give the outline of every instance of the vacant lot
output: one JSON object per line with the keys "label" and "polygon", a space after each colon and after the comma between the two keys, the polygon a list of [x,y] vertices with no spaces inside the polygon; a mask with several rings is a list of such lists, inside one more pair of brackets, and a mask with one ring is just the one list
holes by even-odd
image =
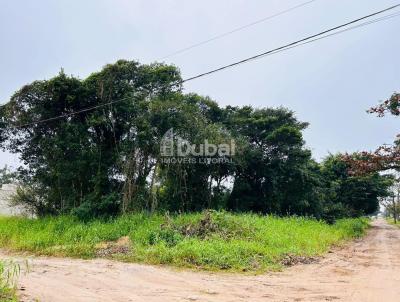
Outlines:
{"label": "vacant lot", "polygon": [[[306,265],[297,265],[286,269],[282,272],[275,272],[254,276],[239,274],[226,274],[175,270],[167,268],[105,260],[106,259],[80,260],[67,258],[35,257],[29,259],[30,272],[20,277],[21,302],[32,302],[36,301],[47,302],[88,302],[111,301],[117,302],[138,301],[158,302],[163,301],[197,301],[201,302],[246,301],[333,301],[356,302],[397,301],[400,294],[398,273],[400,269],[400,252],[398,248],[400,241],[400,230],[387,224],[383,219],[372,222],[372,228],[368,231],[368,235],[328,254],[317,263]],[[26,258],[20,257],[22,268]]]}
{"label": "vacant lot", "polygon": [[201,214],[189,214],[173,216],[137,214],[122,217],[107,222],[97,221],[86,223],[80,222],[71,217],[63,217],[39,219],[31,219],[11,217],[7,218],[0,218],[0,247],[16,251],[28,251],[39,255],[66,256],[85,258],[103,257],[120,259],[126,261],[153,264],[166,264],[174,266],[214,270],[260,272],[273,269],[278,269],[283,265],[312,262],[314,257],[322,254],[334,245],[363,234],[368,224],[366,219],[345,219],[331,225],[311,219],[299,218],[281,218],[244,214],[239,215],[222,212],[205,212]]}

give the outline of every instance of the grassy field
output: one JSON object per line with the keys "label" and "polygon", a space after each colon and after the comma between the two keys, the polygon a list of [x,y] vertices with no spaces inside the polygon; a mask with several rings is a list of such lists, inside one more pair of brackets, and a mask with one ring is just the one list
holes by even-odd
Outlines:
{"label": "grassy field", "polygon": [[323,254],[332,246],[362,235],[369,224],[367,219],[343,219],[332,225],[312,219],[300,218],[281,218],[251,214],[233,214],[222,212],[205,212],[200,214],[188,214],[171,216],[139,214],[126,215],[110,221],[94,221],[87,223],[80,222],[70,216],[35,219],[8,217],[0,217],[0,247],[18,251],[28,251],[36,254],[87,258],[98,257],[115,257],[124,261],[154,264],[165,264],[174,266],[215,270],[260,272],[268,270],[281,268],[283,263],[305,259]]}

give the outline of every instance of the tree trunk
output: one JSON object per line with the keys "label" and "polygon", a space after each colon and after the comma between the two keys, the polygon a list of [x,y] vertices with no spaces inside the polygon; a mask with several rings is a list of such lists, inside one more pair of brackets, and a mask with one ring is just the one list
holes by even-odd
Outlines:
{"label": "tree trunk", "polygon": [[158,163],[158,159],[157,159],[155,164],[154,169],[151,180],[150,190],[151,198],[151,210],[152,214],[156,210],[158,206],[157,201],[157,195],[155,191],[154,184],[155,186],[155,180],[157,175]]}

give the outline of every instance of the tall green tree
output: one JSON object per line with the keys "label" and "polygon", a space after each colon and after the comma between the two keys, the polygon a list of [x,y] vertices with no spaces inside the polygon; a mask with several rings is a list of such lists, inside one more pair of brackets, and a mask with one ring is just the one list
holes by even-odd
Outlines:
{"label": "tall green tree", "polygon": [[[72,213],[84,219],[114,215],[131,211],[198,211],[211,208],[289,215],[309,215],[327,219],[368,214],[376,210],[378,198],[385,195],[389,180],[377,174],[361,177],[349,174],[348,167],[340,156],[329,157],[321,165],[312,160],[310,151],[305,147],[302,131],[309,125],[297,120],[293,112],[284,108],[221,107],[208,97],[182,92],[180,72],[176,67],[162,64],[143,65],[133,61],[119,60],[82,80],[61,72],[50,80],[36,81],[21,88],[5,106],[0,107],[0,146],[19,155],[24,164],[19,169],[20,188],[14,201],[41,215]],[[165,134],[171,131],[177,136],[195,146],[195,161],[189,154],[172,163],[164,161],[160,150]],[[199,152],[204,144],[231,145],[233,140],[236,153],[219,155],[210,158],[224,161],[210,162],[208,156]]]}
{"label": "tall green tree", "polygon": [[[45,213],[66,213],[74,209],[79,209],[96,215],[118,213],[123,195],[116,193],[122,185],[122,180],[139,188],[149,172],[148,153],[144,148],[138,149],[142,137],[148,135],[147,113],[152,96],[165,95],[181,87],[172,85],[180,80],[179,73],[175,67],[159,64],[143,65],[130,61],[118,61],[117,63],[104,67],[102,71],[93,74],[83,81],[66,75],[63,71],[53,79],[42,81],[37,81],[25,86],[14,94],[10,101],[1,111],[1,130],[2,146],[13,152],[18,153],[25,165],[21,170],[21,177],[35,189],[37,193],[47,200],[48,207],[40,210]],[[138,165],[134,171],[127,166],[128,161]],[[131,201],[133,197],[127,188],[123,193]],[[92,107],[96,109],[87,111],[81,110]],[[135,189],[135,198],[141,189]],[[36,123],[39,119],[46,121]],[[59,116],[64,118],[52,119]],[[101,106],[111,102],[108,106]],[[69,115],[75,112],[80,114]]]}
{"label": "tall green tree", "polygon": [[233,190],[228,204],[231,209],[244,211],[249,210],[265,213],[290,214],[306,214],[313,211],[309,201],[313,194],[313,174],[309,167],[311,156],[310,150],[305,149],[301,131],[307,127],[307,123],[299,122],[291,111],[283,108],[273,109],[254,109],[250,107],[237,108],[228,106],[226,114],[226,124],[238,138],[242,138],[245,144],[241,158],[237,160]]}
{"label": "tall green tree", "polygon": [[379,198],[388,196],[391,193],[389,189],[393,182],[392,176],[387,176],[376,173],[365,175],[355,175],[351,174],[350,167],[348,163],[344,160],[342,155],[331,155],[326,158],[321,165],[321,172],[324,180],[325,200],[325,215],[335,217],[369,215],[379,210]]}

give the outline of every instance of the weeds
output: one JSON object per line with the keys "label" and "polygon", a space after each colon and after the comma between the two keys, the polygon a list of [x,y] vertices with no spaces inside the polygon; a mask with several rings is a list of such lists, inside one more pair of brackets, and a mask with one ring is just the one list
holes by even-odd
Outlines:
{"label": "weeds", "polygon": [[17,300],[15,293],[15,289],[17,280],[20,273],[20,265],[12,261],[0,261],[0,302],[16,302]]}
{"label": "weeds", "polygon": [[245,271],[260,272],[273,269],[278,269],[293,262],[306,262],[313,257],[321,255],[332,246],[362,235],[368,225],[367,219],[343,219],[332,225],[313,219],[294,217],[282,218],[252,214],[233,214],[225,212],[206,211],[202,213],[174,215],[150,215],[143,213],[123,216],[109,221],[94,221],[83,223],[70,216],[33,219],[10,217],[0,219],[0,246],[14,250],[29,251],[38,254],[87,258],[98,257],[117,257],[126,261],[169,265],[210,270]]}

